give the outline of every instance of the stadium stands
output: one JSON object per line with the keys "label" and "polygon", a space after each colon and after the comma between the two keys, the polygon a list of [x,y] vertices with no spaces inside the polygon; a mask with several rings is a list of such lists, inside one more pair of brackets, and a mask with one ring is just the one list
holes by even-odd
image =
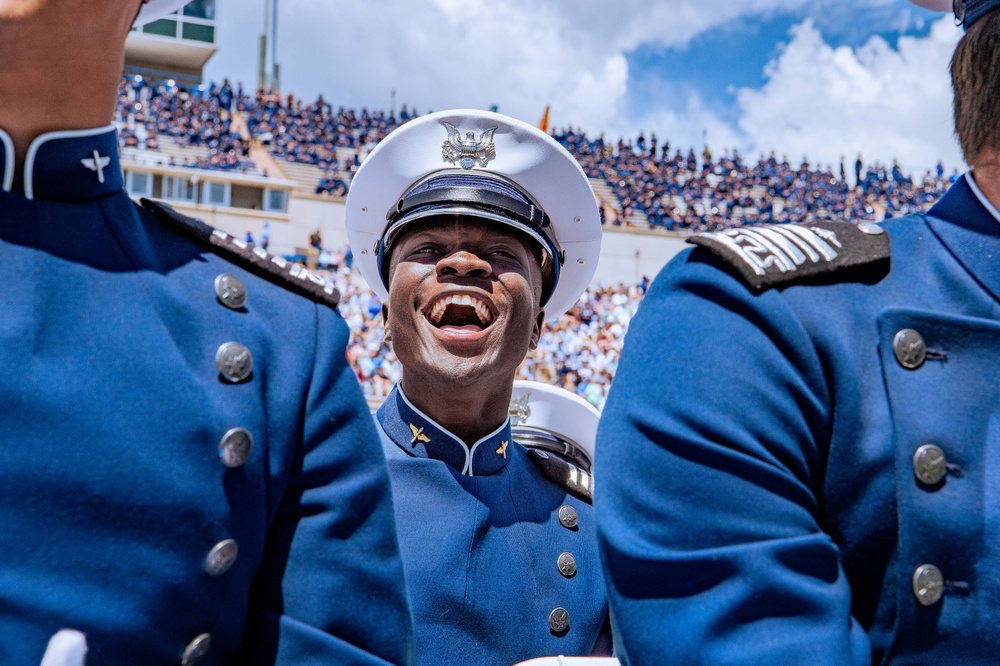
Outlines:
{"label": "stadium stands", "polygon": [[[605,225],[680,234],[761,223],[810,221],[815,219],[872,220],[924,210],[940,197],[955,176],[946,177],[940,164],[917,180],[905,174],[898,165],[858,164],[851,180],[842,162],[838,173],[803,160],[797,167],[773,154],[749,163],[737,151],[725,151],[716,158],[706,146],[700,156],[659,144],[654,135],[612,143],[569,128],[552,133],[580,162],[591,181]],[[321,97],[312,103],[260,90],[250,95],[226,82],[185,90],[172,81],[151,81],[139,76],[124,75],[117,115],[123,152],[137,162],[288,177],[301,195],[346,196],[354,171],[374,145],[394,128],[418,114],[403,106],[398,117],[379,111],[335,109]],[[539,344],[521,366],[518,377],[560,385],[602,407],[617,364],[625,332],[647,286],[645,278],[640,285],[593,286],[570,312],[548,326]],[[378,299],[350,272],[348,256],[325,248],[334,259],[332,275],[343,295],[341,310],[353,333],[347,353],[369,400],[377,403],[400,377],[401,367],[383,337]]]}

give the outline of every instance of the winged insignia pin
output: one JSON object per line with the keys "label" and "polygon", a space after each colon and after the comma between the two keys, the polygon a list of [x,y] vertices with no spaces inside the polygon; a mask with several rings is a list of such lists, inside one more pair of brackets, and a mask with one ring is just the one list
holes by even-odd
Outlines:
{"label": "winged insignia pin", "polygon": [[448,132],[447,139],[443,142],[442,151],[443,160],[452,164],[457,164],[464,169],[471,169],[478,164],[481,167],[485,167],[496,155],[495,145],[492,138],[498,126],[491,127],[482,132],[478,141],[475,138],[474,132],[468,130],[463,140],[460,130],[450,122],[442,121]]}
{"label": "winged insignia pin", "polygon": [[110,166],[111,158],[107,156],[101,156],[97,150],[94,150],[92,154],[93,158],[86,158],[81,160],[81,164],[89,170],[96,172],[100,183],[105,183],[104,168]]}
{"label": "winged insignia pin", "polygon": [[428,443],[431,441],[429,437],[423,434],[424,428],[417,428],[414,424],[409,424],[409,427],[413,436],[411,440],[411,445],[415,447],[418,442]]}

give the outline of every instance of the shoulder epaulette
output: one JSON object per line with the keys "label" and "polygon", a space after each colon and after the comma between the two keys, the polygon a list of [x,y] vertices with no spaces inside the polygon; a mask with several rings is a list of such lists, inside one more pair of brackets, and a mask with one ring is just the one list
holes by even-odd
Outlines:
{"label": "shoulder epaulette", "polygon": [[331,282],[282,257],[269,254],[261,248],[251,246],[241,239],[236,238],[197,219],[181,214],[168,204],[143,198],[140,204],[163,224],[211,250],[221,257],[261,277],[317,302],[336,308],[340,301],[340,293]]}
{"label": "shoulder epaulette", "polygon": [[593,478],[590,473],[567,461],[555,455],[542,450],[528,448],[528,457],[545,476],[559,486],[571,492],[589,504],[593,503]]}
{"label": "shoulder epaulette", "polygon": [[720,232],[702,233],[689,238],[687,242],[702,246],[737,272],[746,285],[759,292],[777,286],[786,286],[804,279],[831,274],[888,260],[890,255],[889,235],[875,223],[820,222],[798,224],[769,225],[728,229]]}

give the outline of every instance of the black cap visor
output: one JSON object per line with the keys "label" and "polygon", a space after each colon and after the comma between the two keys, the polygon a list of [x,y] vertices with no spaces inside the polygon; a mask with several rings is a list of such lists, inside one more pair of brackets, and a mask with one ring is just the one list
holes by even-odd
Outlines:
{"label": "black cap visor", "polygon": [[447,171],[430,176],[411,187],[387,213],[388,224],[378,245],[377,257],[380,276],[384,285],[389,288],[388,278],[390,249],[398,235],[406,225],[417,220],[446,215],[460,215],[478,218],[515,228],[533,238],[551,258],[553,266],[553,279],[540,300],[544,306],[557,284],[561,263],[561,251],[552,231],[552,225],[547,215],[530,196],[510,180],[494,174]]}

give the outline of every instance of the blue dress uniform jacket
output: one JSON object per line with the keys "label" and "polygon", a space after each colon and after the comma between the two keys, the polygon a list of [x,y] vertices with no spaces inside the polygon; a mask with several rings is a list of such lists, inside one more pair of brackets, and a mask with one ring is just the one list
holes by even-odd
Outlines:
{"label": "blue dress uniform jacket", "polygon": [[[13,193],[13,154],[2,132],[0,212],[0,566],[0,664],[37,665],[51,635],[61,628],[76,628],[88,636],[88,664],[210,664],[233,663],[336,664],[405,662],[410,658],[412,637],[384,457],[354,376],[345,361],[346,326],[333,308],[308,301],[188,240],[132,202],[123,191],[115,130],[60,133],[36,140],[25,161],[24,195]],[[213,284],[224,273],[230,290],[246,289],[247,303],[225,305]]]}
{"label": "blue dress uniform jacket", "polygon": [[702,247],[678,256],[657,278],[635,317],[599,429],[597,461],[602,477],[594,498],[618,649],[626,664],[713,663],[995,663],[1000,645],[1000,495],[1000,226],[963,178],[927,214],[886,221],[892,259],[755,294]]}
{"label": "blue dress uniform jacket", "polygon": [[468,664],[505,666],[539,656],[562,654],[590,655],[600,637],[607,644],[607,603],[598,554],[592,507],[543,476],[524,447],[511,440],[510,420],[471,449],[410,404],[397,386],[377,412],[392,483],[403,562],[414,616],[418,664]]}

